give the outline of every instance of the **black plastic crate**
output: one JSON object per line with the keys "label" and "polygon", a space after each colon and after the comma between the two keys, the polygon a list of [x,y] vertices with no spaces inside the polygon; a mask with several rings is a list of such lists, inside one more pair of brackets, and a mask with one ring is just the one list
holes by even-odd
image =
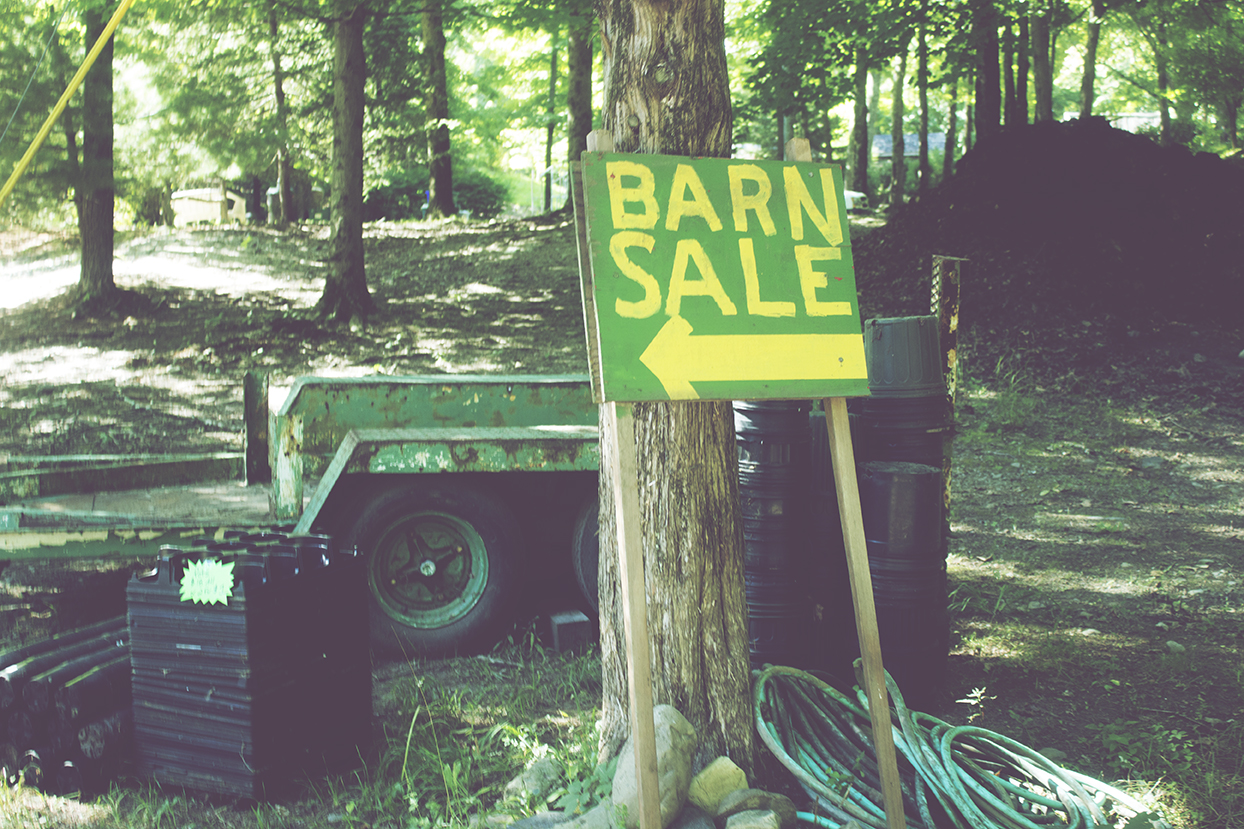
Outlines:
{"label": "black plastic crate", "polygon": [[[294,778],[355,766],[370,734],[371,696],[366,583],[362,560],[354,551],[336,552],[327,539],[300,540],[267,534],[241,537],[216,549],[164,549],[153,572],[133,578],[127,590],[127,614],[130,630],[135,747],[139,770],[166,783],[212,792],[263,799]],[[232,593],[223,605],[181,601],[181,578],[191,561],[235,562]]]}

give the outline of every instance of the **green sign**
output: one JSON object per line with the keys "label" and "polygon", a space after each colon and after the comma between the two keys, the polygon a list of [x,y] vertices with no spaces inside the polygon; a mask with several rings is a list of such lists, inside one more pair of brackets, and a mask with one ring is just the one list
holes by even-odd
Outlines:
{"label": "green sign", "polygon": [[723,399],[801,399],[868,395],[863,343],[840,169],[820,164],[585,152],[581,161],[591,276],[589,348],[600,361],[600,399],[612,401]]}

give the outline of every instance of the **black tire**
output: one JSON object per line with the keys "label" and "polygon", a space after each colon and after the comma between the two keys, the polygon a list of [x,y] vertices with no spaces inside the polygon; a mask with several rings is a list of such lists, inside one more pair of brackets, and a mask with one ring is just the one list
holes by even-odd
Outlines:
{"label": "black tire", "polygon": [[491,647],[512,622],[523,543],[517,519],[507,506],[492,495],[460,482],[444,481],[428,475],[429,479],[380,492],[365,505],[343,542],[357,546],[366,559],[370,604],[371,641],[374,649],[381,655],[430,658],[480,651]]}
{"label": "black tire", "polygon": [[578,512],[572,534],[571,546],[572,562],[577,584],[585,600],[594,614],[598,613],[599,603],[598,597],[599,559],[599,498],[594,492],[589,499],[585,500]]}

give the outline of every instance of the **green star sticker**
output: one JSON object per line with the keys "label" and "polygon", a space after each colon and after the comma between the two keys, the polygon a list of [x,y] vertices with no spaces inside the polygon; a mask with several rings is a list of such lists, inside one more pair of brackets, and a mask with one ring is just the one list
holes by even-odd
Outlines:
{"label": "green star sticker", "polygon": [[225,604],[233,593],[233,562],[226,563],[218,560],[203,560],[188,564],[184,571],[180,586],[180,600],[184,602],[189,601],[206,604]]}

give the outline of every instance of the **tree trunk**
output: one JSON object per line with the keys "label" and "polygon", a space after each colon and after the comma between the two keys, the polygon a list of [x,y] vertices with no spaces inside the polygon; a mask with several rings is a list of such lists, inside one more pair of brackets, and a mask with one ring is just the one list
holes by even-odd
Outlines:
{"label": "tree trunk", "polygon": [[[81,246],[81,266],[77,300],[79,307],[89,313],[108,310],[116,303],[118,296],[113,271],[114,235],[113,89],[112,69],[114,46],[111,37],[86,75],[83,84],[82,122],[83,126],[82,162],[77,190],[79,194],[79,227]],[[106,27],[103,7],[95,6],[82,13],[86,50],[91,49]]]}
{"label": "tree trunk", "polygon": [[320,317],[338,323],[346,323],[355,318],[364,319],[375,311],[375,304],[367,288],[362,231],[364,90],[366,73],[363,39],[365,7],[358,5],[339,9],[340,18],[333,24],[334,53],[333,160],[331,179],[331,203],[330,256],[324,291],[316,307]]}
{"label": "tree trunk", "polygon": [[954,175],[955,153],[957,146],[956,134],[957,130],[957,108],[958,78],[957,71],[952,71],[947,81],[949,85],[948,104],[948,119],[945,137],[942,178],[943,182]]}
{"label": "tree trunk", "polygon": [[1034,88],[1035,105],[1034,122],[1053,121],[1053,78],[1051,60],[1050,25],[1051,10],[1043,3],[1037,7],[1032,17],[1031,29],[1032,39],[1032,69]]}
{"label": "tree trunk", "polygon": [[578,161],[587,145],[587,137],[592,128],[592,74],[593,54],[592,45],[594,17],[589,6],[579,2],[577,9],[572,13],[568,27],[567,68],[568,149],[568,161]]}
{"label": "tree trunk", "polygon": [[[700,739],[697,770],[717,755],[726,755],[750,775],[753,747],[747,620],[744,590],[741,527],[737,513],[737,458],[731,405],[727,402],[636,403],[634,413],[654,702],[675,705],[697,729]],[[728,157],[731,149],[732,121],[724,46],[723,0],[688,0],[674,5],[656,0],[605,0],[599,5],[606,76],[605,121],[618,151]],[[627,680],[612,492],[607,474],[600,477],[600,619],[604,684],[600,754],[605,759],[616,753],[630,732]],[[611,463],[607,441],[602,441],[602,470]]]}
{"label": "tree trunk", "polygon": [[1031,44],[1028,16],[1026,12],[1020,14],[1016,62],[1016,124],[1027,124],[1029,112],[1029,83]]}
{"label": "tree trunk", "polygon": [[975,139],[975,88],[975,70],[969,71],[968,88],[973,91],[973,97],[968,103],[965,109],[965,153],[971,150],[974,145]]}
{"label": "tree trunk", "polygon": [[1010,126],[1016,123],[1017,104],[1015,80],[1015,50],[1016,42],[1013,24],[1008,20],[1005,30],[1002,44],[1003,66],[1003,121],[1005,125]]}
{"label": "tree trunk", "polygon": [[270,47],[273,70],[273,81],[276,110],[277,145],[276,154],[277,180],[277,215],[268,217],[269,223],[283,228],[292,218],[292,192],[290,176],[290,164],[288,148],[288,108],[283,84],[284,80],[279,43],[279,24],[276,4],[276,0],[269,0],[269,21]]}
{"label": "tree trunk", "polygon": [[892,87],[892,143],[890,205],[901,206],[905,199],[906,169],[904,130],[904,118],[905,114],[904,97],[909,38],[905,38],[898,55],[898,63]]}
{"label": "tree trunk", "polygon": [[1096,62],[1102,22],[1105,14],[1104,3],[1100,0],[1094,0],[1086,28],[1086,40],[1081,90],[1079,117],[1083,119],[1092,115],[1095,98]]}
{"label": "tree trunk", "polygon": [[871,154],[867,96],[868,69],[864,59],[863,48],[857,50],[856,65],[854,77],[854,120],[852,132],[853,151],[850,163],[851,183],[849,188],[862,193],[871,201],[871,190],[868,177],[868,171]]}
{"label": "tree trunk", "polygon": [[1170,146],[1173,142],[1171,126],[1169,88],[1169,75],[1167,51],[1168,46],[1164,7],[1159,3],[1157,9],[1157,16],[1155,28],[1155,62],[1157,78],[1160,122],[1159,142],[1161,146]]}
{"label": "tree trunk", "polygon": [[560,27],[556,27],[552,32],[550,50],[549,91],[547,109],[544,186],[544,209],[546,213],[552,211],[553,155],[553,149],[556,131],[556,102],[558,63],[558,55]]}
{"label": "tree trunk", "polygon": [[443,0],[425,0],[421,10],[425,65],[425,104],[427,123],[428,161],[430,175],[429,192],[429,217],[453,217],[457,212],[454,199],[452,173],[446,57],[446,42],[443,25]]}
{"label": "tree trunk", "polygon": [[929,158],[929,110],[928,91],[929,77],[927,33],[926,29],[927,9],[927,0],[922,0],[921,17],[918,30],[918,63],[917,76],[919,107],[919,122],[918,195],[922,198],[931,187],[931,170]]}
{"label": "tree trunk", "polygon": [[1001,93],[999,71],[999,46],[997,12],[991,0],[978,0],[973,17],[973,38],[976,59],[975,68],[974,125],[977,141],[984,139],[998,132],[1001,125]]}

